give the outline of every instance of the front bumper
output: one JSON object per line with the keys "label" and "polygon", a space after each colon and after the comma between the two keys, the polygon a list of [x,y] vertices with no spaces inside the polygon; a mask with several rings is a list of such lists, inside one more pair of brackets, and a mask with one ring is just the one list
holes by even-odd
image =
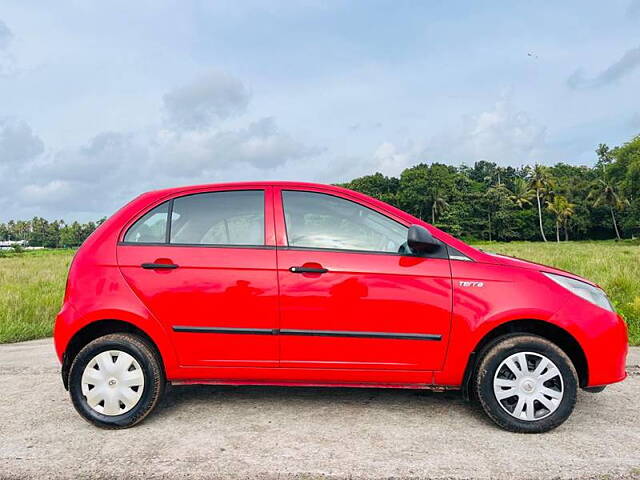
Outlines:
{"label": "front bumper", "polygon": [[628,351],[628,336],[626,324],[619,314],[605,310],[580,298],[575,297],[569,301],[554,317],[556,324],[564,328],[573,335],[580,345],[584,353],[587,366],[586,382],[581,386],[586,387],[598,387],[622,381],[626,378],[626,359]]}
{"label": "front bumper", "polygon": [[628,334],[626,324],[621,316],[617,314],[609,314],[615,318],[608,318],[607,328],[603,328],[597,336],[589,342],[585,350],[588,368],[588,378],[587,387],[599,387],[622,381],[626,378],[626,360],[628,352]]}

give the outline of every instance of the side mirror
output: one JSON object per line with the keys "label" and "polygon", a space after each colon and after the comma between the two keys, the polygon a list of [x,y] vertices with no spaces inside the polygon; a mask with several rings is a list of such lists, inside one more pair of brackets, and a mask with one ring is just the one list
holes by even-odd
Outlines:
{"label": "side mirror", "polygon": [[426,228],[418,225],[411,225],[408,232],[407,243],[408,247],[413,251],[419,253],[429,253],[434,252],[442,245],[431,234]]}

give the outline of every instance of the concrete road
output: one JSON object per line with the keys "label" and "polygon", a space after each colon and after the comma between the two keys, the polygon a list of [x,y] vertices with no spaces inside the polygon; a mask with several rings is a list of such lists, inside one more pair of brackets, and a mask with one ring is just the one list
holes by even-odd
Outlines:
{"label": "concrete road", "polygon": [[499,479],[504,478],[640,478],[640,348],[633,349],[629,357],[629,379],[598,394],[581,393],[574,414],[564,425],[551,433],[539,435],[512,434],[497,429],[479,409],[465,404],[457,394],[400,390],[190,386],[173,388],[158,409],[139,426],[125,431],[102,431],[83,421],[73,408],[59,378],[59,369],[50,339],[0,346],[0,478],[229,478],[371,478],[406,477]]}

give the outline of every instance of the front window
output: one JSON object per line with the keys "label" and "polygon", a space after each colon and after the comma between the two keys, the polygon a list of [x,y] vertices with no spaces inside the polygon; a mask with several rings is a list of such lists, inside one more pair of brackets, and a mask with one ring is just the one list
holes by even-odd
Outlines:
{"label": "front window", "polygon": [[366,251],[396,253],[401,252],[407,237],[408,228],[397,222],[363,205],[338,197],[320,193],[297,191],[283,191],[282,193],[288,240],[288,246],[293,247]]}

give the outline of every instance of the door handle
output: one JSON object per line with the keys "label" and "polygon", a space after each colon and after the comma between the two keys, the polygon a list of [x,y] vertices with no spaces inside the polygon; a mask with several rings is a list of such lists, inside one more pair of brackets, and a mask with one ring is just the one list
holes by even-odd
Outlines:
{"label": "door handle", "polygon": [[297,266],[293,266],[289,268],[289,271],[293,273],[316,273],[320,274],[327,273],[328,269],[320,267],[313,267]]}
{"label": "door handle", "polygon": [[144,269],[175,269],[179,267],[177,264],[167,263],[144,263],[140,265]]}

